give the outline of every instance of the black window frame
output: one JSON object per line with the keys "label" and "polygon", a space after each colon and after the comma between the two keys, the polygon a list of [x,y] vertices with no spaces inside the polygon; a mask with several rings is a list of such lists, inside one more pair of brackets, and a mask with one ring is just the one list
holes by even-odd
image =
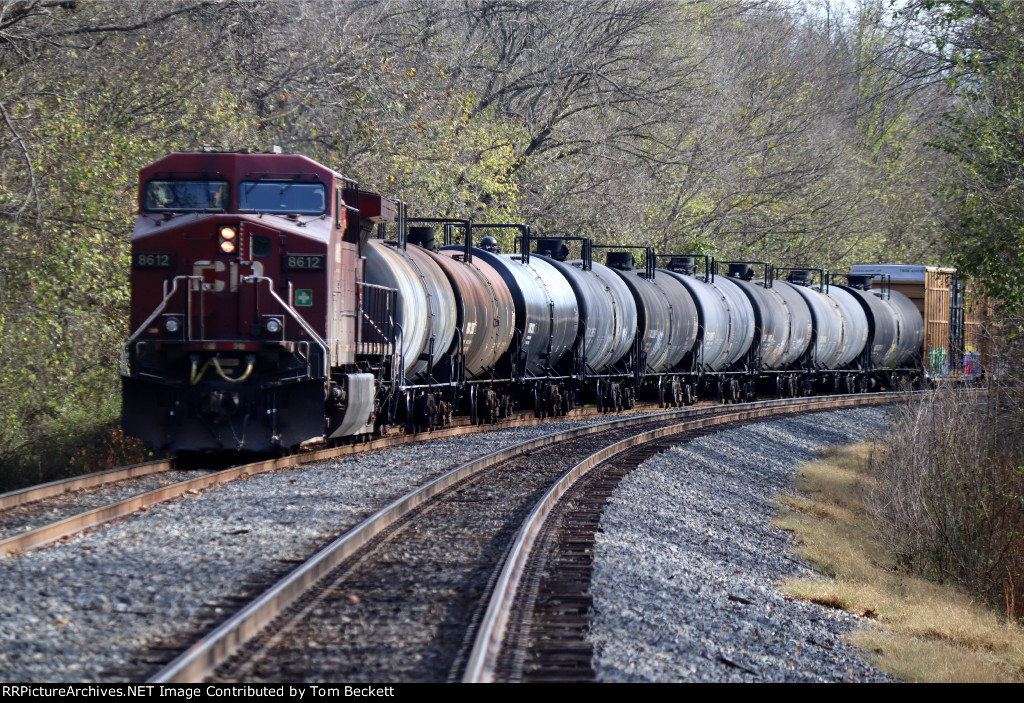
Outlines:
{"label": "black window frame", "polygon": [[[163,212],[178,213],[201,212],[222,212],[228,209],[230,194],[230,180],[219,178],[215,179],[189,178],[154,178],[146,182],[143,195],[142,209],[147,212]],[[188,184],[219,184],[223,202],[220,206],[209,205],[205,207],[153,207],[151,200],[151,187],[156,184],[175,184],[173,183]]]}
{"label": "black window frame", "polygon": [[[251,213],[261,213],[278,215],[323,216],[329,214],[330,206],[327,184],[319,180],[313,181],[299,181],[283,179],[249,179],[239,182],[237,193],[238,212]],[[245,187],[252,184],[281,185],[286,185],[290,187],[304,187],[315,186],[320,188],[323,196],[322,203],[322,209],[318,211],[308,210],[280,210],[245,207],[247,197],[244,191]]]}

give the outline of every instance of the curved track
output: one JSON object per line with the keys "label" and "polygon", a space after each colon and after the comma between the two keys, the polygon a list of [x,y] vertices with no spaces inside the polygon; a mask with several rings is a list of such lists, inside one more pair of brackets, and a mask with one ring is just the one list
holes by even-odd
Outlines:
{"label": "curved track", "polygon": [[393,503],[339,538],[209,635],[204,636],[152,680],[162,682],[198,681],[215,670],[219,680],[459,680],[467,670],[469,680],[490,680],[510,614],[503,604],[512,601],[531,548],[548,512],[580,474],[632,446],[702,428],[779,414],[892,402],[899,394],[771,401],[728,407],[685,409],[650,418],[622,419],[526,442],[463,465]]}
{"label": "curved track", "polygon": [[[153,479],[159,474],[169,474],[174,468],[173,461],[161,460],[54,482],[0,495],[0,557],[36,548],[159,503],[252,475],[285,469],[407,443],[538,424],[546,421],[524,415],[490,425],[458,424],[429,432],[395,435],[364,443],[306,451],[296,455],[250,463],[225,469],[209,471],[182,479],[183,472],[176,472],[173,481]],[[599,415],[595,410],[581,409],[569,413],[568,417],[575,419]],[[112,495],[119,494],[108,502],[96,499],[106,490]],[[638,405],[636,410],[642,412],[649,409]],[[54,520],[53,514],[62,515]],[[113,490],[116,483],[120,490]]]}

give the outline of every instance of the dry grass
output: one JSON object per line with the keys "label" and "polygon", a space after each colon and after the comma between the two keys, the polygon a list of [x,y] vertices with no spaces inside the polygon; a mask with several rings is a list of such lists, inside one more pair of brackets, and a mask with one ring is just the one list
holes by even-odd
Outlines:
{"label": "dry grass", "polygon": [[875,621],[851,635],[852,641],[867,651],[869,660],[880,668],[904,680],[926,682],[1024,681],[1024,630],[950,586],[932,583],[893,569],[859,498],[872,480],[870,474],[872,444],[863,444],[831,450],[820,460],[801,467],[798,485],[804,495],[783,497],[778,525],[793,532],[799,544],[798,553],[818,567],[825,579],[793,579],[783,584],[783,589],[797,597],[863,615]]}

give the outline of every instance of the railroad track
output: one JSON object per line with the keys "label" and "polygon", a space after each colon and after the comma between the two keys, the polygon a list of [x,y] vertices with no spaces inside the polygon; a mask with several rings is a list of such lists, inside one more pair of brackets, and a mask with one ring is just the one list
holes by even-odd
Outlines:
{"label": "railroad track", "polygon": [[[533,425],[546,422],[527,413],[520,413],[511,419],[488,425],[472,425],[465,421],[429,432],[406,434],[400,433],[368,442],[331,448],[311,449],[294,455],[215,470],[176,471],[173,460],[160,460],[53,482],[0,495],[0,557],[36,548],[159,503],[249,476],[281,470],[409,443]],[[582,419],[601,415],[595,410],[587,408],[571,411],[566,419]],[[657,411],[656,405],[637,404],[634,413]]]}
{"label": "railroad track", "polygon": [[[607,496],[613,483],[652,450],[651,442],[677,442],[680,435],[778,415],[892,402],[905,396],[898,393],[755,402],[738,406],[683,409],[651,418],[626,419],[537,438],[469,462],[403,497],[351,529],[208,635],[203,636],[151,680],[155,682],[187,682],[209,677],[230,681],[346,680],[355,681],[521,680],[525,678],[574,678],[570,670],[586,679],[586,653],[579,645],[579,612],[568,613],[564,603],[581,597],[586,565],[569,556],[562,571],[553,570],[555,581],[576,583],[560,604],[540,573],[559,559],[551,545],[578,543],[592,528],[573,523],[577,518],[594,526],[601,507],[584,493],[568,504],[585,507],[572,519],[548,519],[580,477],[610,460],[614,463],[589,481]],[[542,639],[561,664],[528,659]],[[568,525],[559,538],[557,524]],[[534,552],[537,543],[549,549]]]}

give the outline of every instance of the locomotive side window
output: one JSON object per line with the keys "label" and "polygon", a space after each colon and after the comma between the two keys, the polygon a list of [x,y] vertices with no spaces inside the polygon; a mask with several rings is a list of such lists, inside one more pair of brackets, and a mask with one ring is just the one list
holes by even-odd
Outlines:
{"label": "locomotive side window", "polygon": [[322,183],[299,183],[292,181],[247,181],[241,183],[239,193],[239,210],[277,214],[320,215],[325,213],[327,208],[326,189]]}
{"label": "locomotive side window", "polygon": [[227,206],[230,185],[225,181],[165,180],[155,180],[147,183],[143,205],[145,210],[150,211],[183,212],[217,210],[224,210]]}
{"label": "locomotive side window", "polygon": [[270,238],[264,235],[253,235],[251,242],[251,246],[252,256],[255,258],[263,258],[271,255],[272,251],[272,242]]}

